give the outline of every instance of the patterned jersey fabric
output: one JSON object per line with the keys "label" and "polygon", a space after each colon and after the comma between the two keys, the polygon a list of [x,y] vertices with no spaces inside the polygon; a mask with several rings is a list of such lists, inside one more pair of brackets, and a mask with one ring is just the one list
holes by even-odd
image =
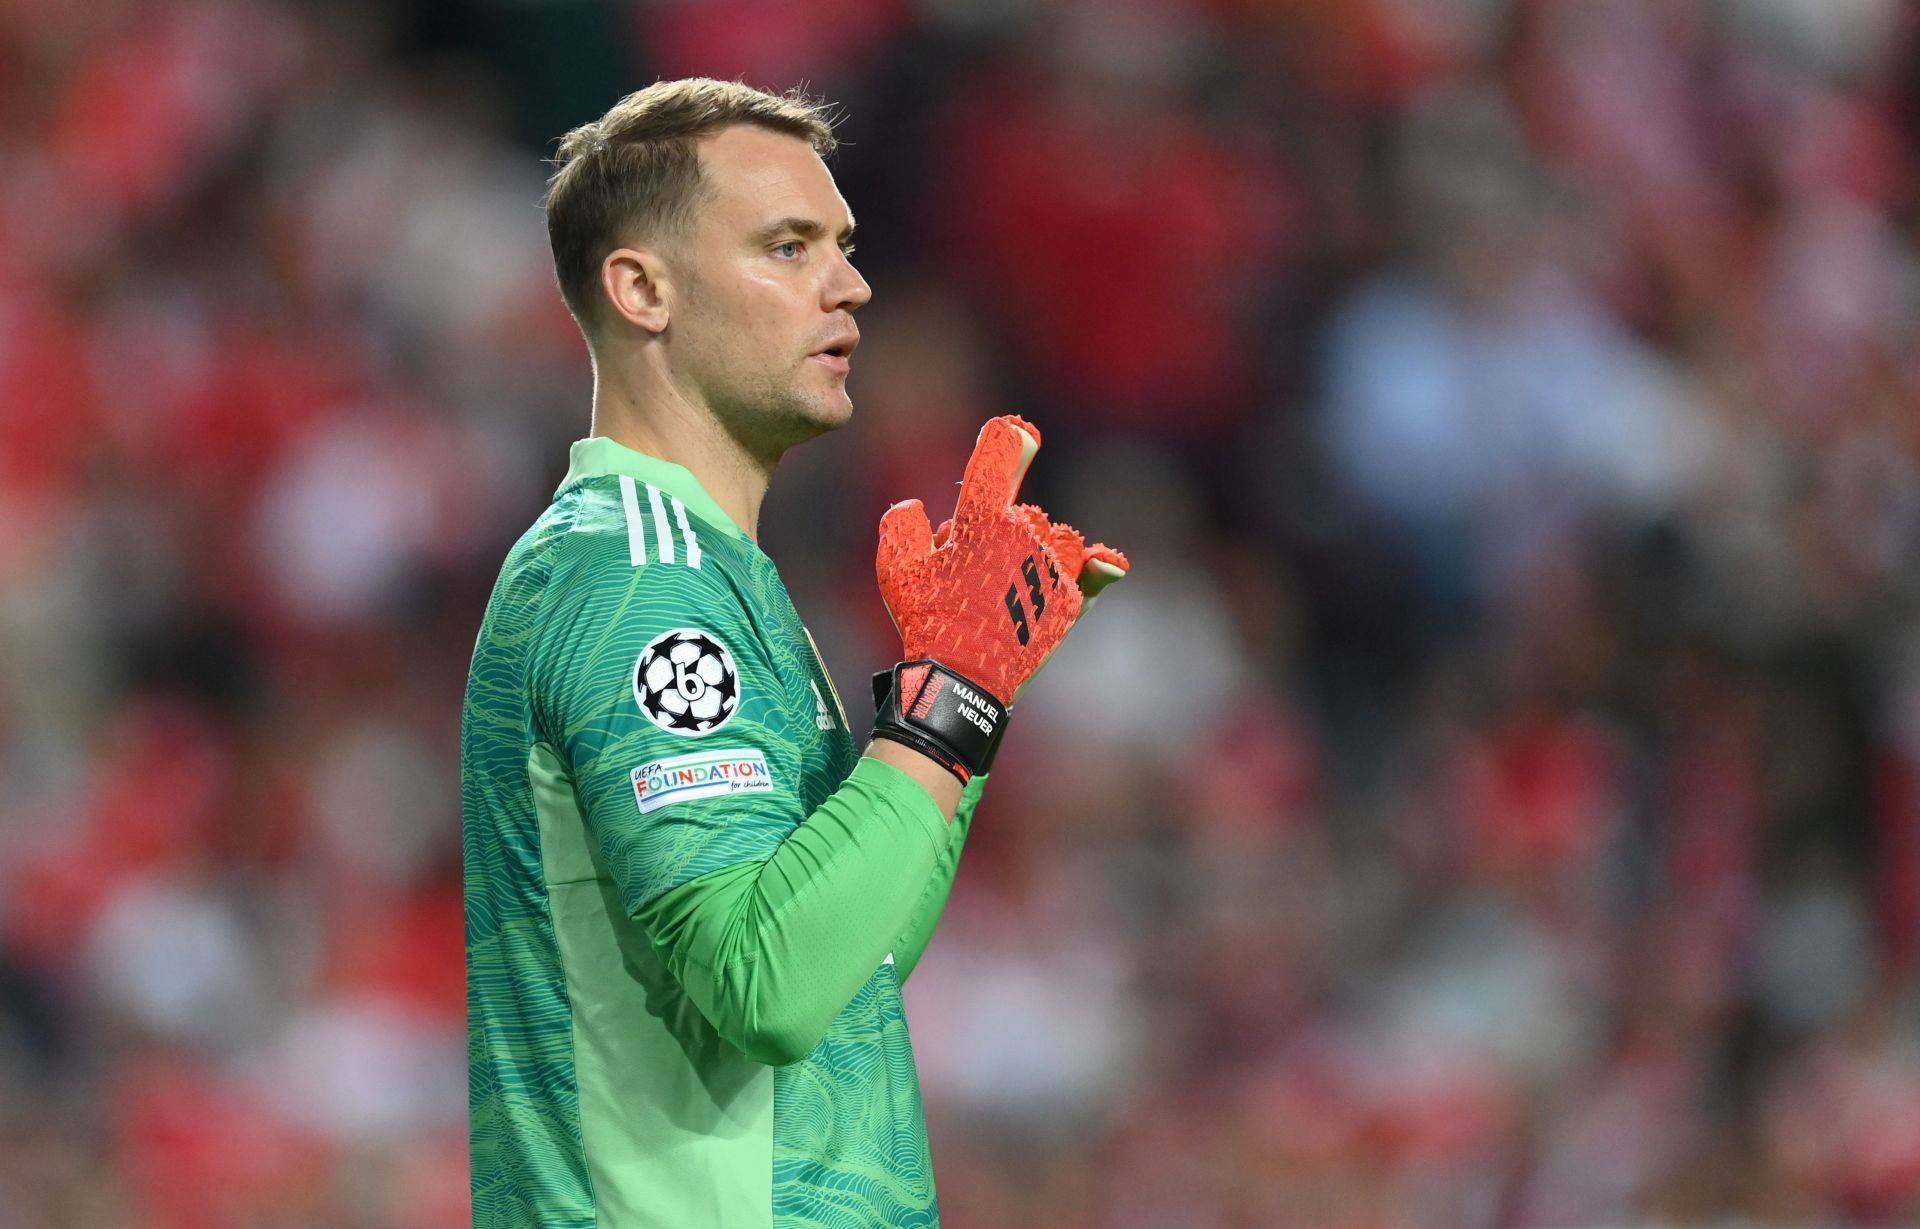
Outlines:
{"label": "patterned jersey fabric", "polygon": [[852,772],[857,753],[836,693],[771,561],[731,523],[687,471],[599,438],[575,444],[571,470],[551,505],[510,552],[484,618],[472,665],[463,723],[463,796],[474,1224],[490,1227],[845,1227],[937,1225],[920,1096],[893,962],[881,963],[808,1056],[788,1066],[755,1063],[721,1037],[666,969],[636,917],[664,896],[770,855]]}

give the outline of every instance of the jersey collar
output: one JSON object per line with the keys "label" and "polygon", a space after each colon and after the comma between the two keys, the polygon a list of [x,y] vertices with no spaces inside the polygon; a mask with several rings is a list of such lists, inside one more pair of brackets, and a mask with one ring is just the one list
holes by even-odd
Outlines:
{"label": "jersey collar", "polygon": [[559,490],[589,478],[607,475],[627,475],[648,483],[681,500],[689,512],[712,525],[723,527],[743,539],[745,534],[704,489],[690,471],[683,466],[641,453],[604,436],[596,436],[576,441],[570,446],[570,467]]}

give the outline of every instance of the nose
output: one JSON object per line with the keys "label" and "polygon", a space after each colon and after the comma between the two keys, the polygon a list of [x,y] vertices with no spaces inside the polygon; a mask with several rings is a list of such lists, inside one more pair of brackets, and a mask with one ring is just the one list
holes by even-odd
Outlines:
{"label": "nose", "polygon": [[830,279],[824,305],[829,312],[843,310],[850,313],[869,301],[872,295],[870,285],[845,255],[841,254],[835,265],[835,275]]}

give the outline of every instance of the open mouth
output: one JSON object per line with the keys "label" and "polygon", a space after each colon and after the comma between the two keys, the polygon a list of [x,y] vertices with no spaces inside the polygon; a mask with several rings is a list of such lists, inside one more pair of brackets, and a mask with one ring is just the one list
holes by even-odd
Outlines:
{"label": "open mouth", "polygon": [[857,343],[857,339],[849,339],[833,344],[809,356],[838,373],[845,373],[850,370],[849,359]]}

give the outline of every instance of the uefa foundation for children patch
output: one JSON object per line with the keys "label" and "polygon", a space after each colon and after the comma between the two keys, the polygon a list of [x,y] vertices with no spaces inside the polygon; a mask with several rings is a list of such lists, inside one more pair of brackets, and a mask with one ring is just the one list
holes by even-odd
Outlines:
{"label": "uefa foundation for children patch", "polygon": [[633,672],[633,693],[643,713],[657,726],[679,736],[700,737],[718,730],[729,721],[739,707],[739,681],[734,659],[725,644],[714,634],[700,629],[676,628],[653,639],[640,654]]}
{"label": "uefa foundation for children patch", "polygon": [[672,803],[740,794],[772,792],[773,781],[763,753],[749,749],[717,749],[658,760],[635,768],[630,776],[640,812],[644,814]]}

